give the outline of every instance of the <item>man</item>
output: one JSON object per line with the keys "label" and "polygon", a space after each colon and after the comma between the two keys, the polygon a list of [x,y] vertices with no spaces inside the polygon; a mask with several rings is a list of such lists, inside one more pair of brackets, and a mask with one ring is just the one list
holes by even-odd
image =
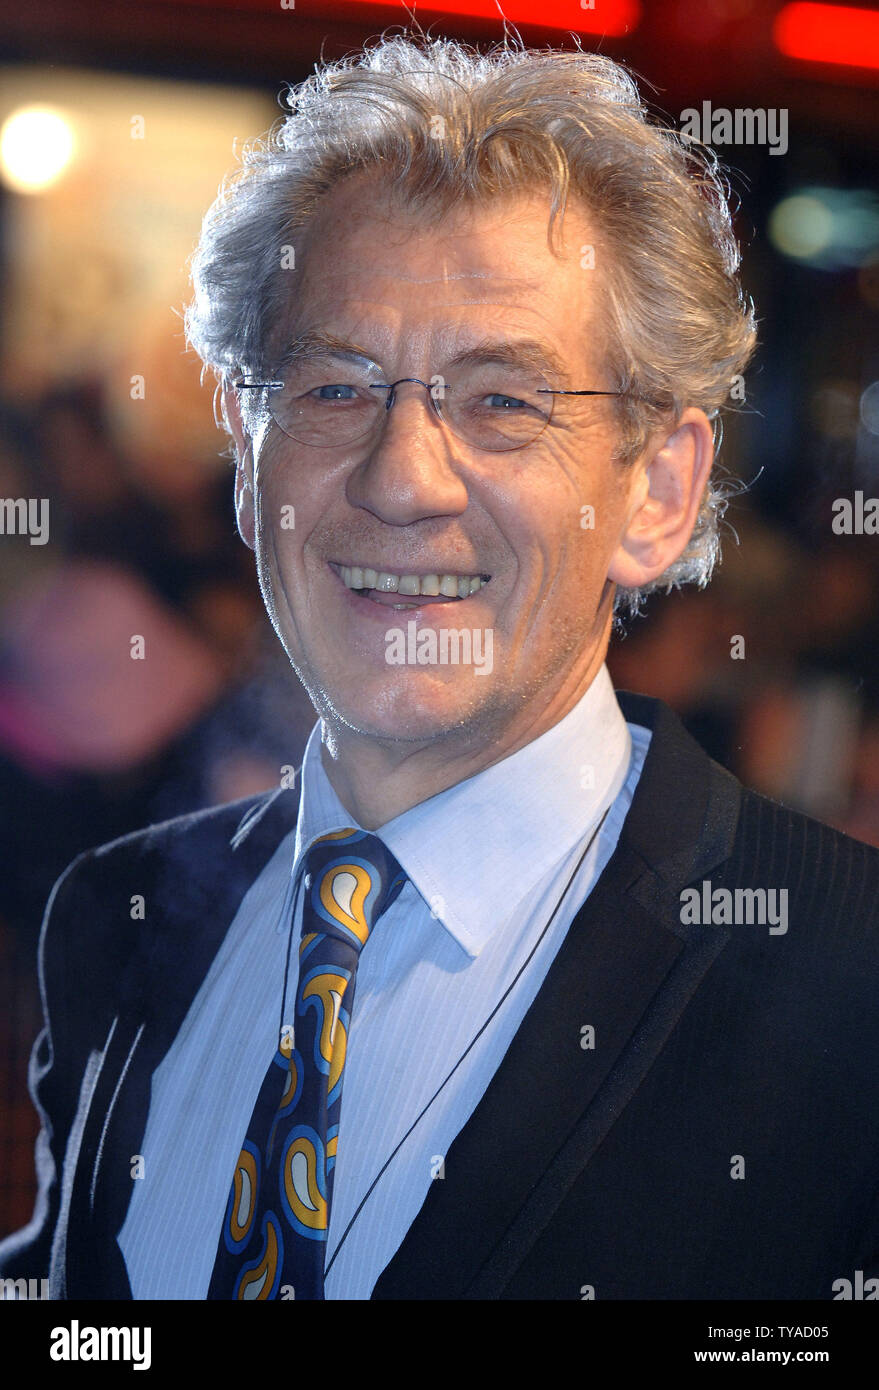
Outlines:
{"label": "man", "polygon": [[304,83],[281,134],[255,151],[208,215],[195,261],[190,339],[221,380],[224,415],[236,449],[236,509],[274,628],[319,713],[296,788],[179,819],[81,856],[55,886],[41,948],[47,1023],[34,1051],[32,1086],[42,1117],[37,1215],[3,1250],[6,1276],[48,1275],[53,1297],[548,1299],[821,1298],[877,1261],[876,930],[879,860],[873,851],[746,790],[705,755],[661,703],[613,693],[604,662],[615,610],[657,587],[708,579],[717,546],[712,421],[754,344],[726,208],[712,161],[646,119],[629,78],[604,57],[505,50],[483,58],[453,44],[391,40]]}

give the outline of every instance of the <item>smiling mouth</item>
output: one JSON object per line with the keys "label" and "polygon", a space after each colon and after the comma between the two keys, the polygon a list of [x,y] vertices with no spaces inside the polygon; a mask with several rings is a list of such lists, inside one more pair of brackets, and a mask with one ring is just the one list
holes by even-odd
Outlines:
{"label": "smiling mouth", "polygon": [[[469,597],[490,582],[491,576],[484,574],[466,575],[447,573],[429,573],[421,575],[410,573],[396,573],[368,567],[352,566],[331,562],[331,567],[348,589],[360,596],[399,610],[420,607],[419,600],[427,600],[432,603],[461,601]],[[395,596],[403,602],[394,602]]]}

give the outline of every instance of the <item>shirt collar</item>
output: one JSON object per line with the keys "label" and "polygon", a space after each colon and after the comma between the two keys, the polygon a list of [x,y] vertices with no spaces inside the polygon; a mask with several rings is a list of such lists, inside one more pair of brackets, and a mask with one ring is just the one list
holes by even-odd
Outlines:
{"label": "shirt collar", "polygon": [[[577,705],[557,724],[517,752],[396,817],[376,832],[395,856],[432,913],[471,958],[477,956],[504,918],[497,903],[523,898],[584,839],[624,784],[631,755],[631,737],[604,664]],[[319,836],[357,823],[343,806],[327,778],[321,759],[321,721],[310,734],[303,759],[302,788],[296,836],[296,865],[303,851]]]}

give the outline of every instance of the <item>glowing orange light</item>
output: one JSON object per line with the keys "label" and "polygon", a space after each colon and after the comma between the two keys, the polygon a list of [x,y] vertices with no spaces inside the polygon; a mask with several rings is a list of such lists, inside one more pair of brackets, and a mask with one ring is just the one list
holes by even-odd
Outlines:
{"label": "glowing orange light", "polygon": [[[499,20],[502,15],[513,24],[528,23],[545,27],[565,29],[576,32],[598,33],[611,37],[626,35],[636,27],[641,17],[641,0],[591,0],[587,5],[578,0],[499,0],[499,4],[493,0],[423,0],[423,8],[431,13],[452,14]],[[356,3],[393,7],[393,0],[352,0]]]}
{"label": "glowing orange light", "polygon": [[790,3],[781,10],[774,23],[773,36],[776,47],[786,56],[813,62],[871,68],[879,68],[879,12],[848,6],[839,6],[817,3]]}

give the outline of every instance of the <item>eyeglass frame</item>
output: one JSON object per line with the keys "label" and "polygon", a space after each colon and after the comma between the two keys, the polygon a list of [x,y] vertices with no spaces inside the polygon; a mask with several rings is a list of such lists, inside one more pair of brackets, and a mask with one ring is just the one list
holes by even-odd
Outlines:
{"label": "eyeglass frame", "polygon": [[[443,416],[436,391],[453,389],[451,384],[444,383],[439,388],[416,378],[401,378],[392,383],[370,383],[370,389],[384,389],[388,391],[384,408],[388,414],[396,402],[396,388],[401,384],[411,383],[423,386],[427,390],[435,416],[457,438],[461,438]],[[580,390],[549,388],[536,388],[535,393],[572,396],[610,396],[619,397],[634,394],[628,391]],[[283,389],[285,383],[281,381],[261,382],[239,381],[232,383],[236,390],[247,389],[272,390]],[[490,450],[486,452],[512,452],[527,447],[539,437],[550,423],[549,418],[533,438],[521,444],[513,444],[508,449]],[[270,410],[272,418],[279,429],[296,443],[304,443],[288,433]],[[350,444],[367,437],[372,430],[368,429],[361,434],[343,443]],[[331,448],[339,445],[322,445],[305,443],[305,447]]]}

